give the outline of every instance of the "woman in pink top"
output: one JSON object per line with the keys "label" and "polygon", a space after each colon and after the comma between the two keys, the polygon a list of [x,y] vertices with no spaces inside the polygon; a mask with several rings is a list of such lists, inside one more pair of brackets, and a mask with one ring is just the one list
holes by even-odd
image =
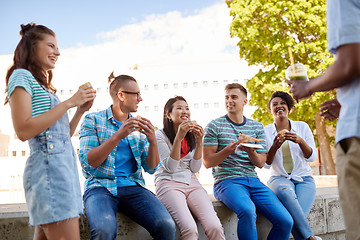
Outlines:
{"label": "woman in pink top", "polygon": [[199,239],[197,226],[192,214],[193,213],[201,223],[209,240],[220,240],[225,238],[222,226],[215,212],[211,201],[207,193],[200,183],[195,175],[201,168],[202,160],[202,140],[204,133],[202,127],[194,122],[190,121],[190,113],[188,105],[185,99],[179,95],[177,97],[169,99],[165,105],[163,118],[164,128],[156,132],[157,143],[160,157],[161,165],[156,171],[155,176],[156,194],[159,199],[167,209],[173,218],[179,229],[181,234],[181,239],[194,240]]}

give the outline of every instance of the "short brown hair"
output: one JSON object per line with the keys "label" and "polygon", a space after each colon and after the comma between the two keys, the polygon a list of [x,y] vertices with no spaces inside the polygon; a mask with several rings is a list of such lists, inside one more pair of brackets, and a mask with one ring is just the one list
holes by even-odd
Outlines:
{"label": "short brown hair", "polygon": [[241,84],[237,83],[229,83],[231,84],[227,84],[225,87],[225,90],[238,89],[245,94],[246,98],[247,96],[247,91]]}
{"label": "short brown hair", "polygon": [[110,95],[113,99],[115,98],[120,88],[124,86],[124,84],[130,81],[132,81],[137,82],[135,78],[128,75],[120,75],[116,77],[114,76],[113,71],[108,78],[108,82],[110,83],[109,91]]}

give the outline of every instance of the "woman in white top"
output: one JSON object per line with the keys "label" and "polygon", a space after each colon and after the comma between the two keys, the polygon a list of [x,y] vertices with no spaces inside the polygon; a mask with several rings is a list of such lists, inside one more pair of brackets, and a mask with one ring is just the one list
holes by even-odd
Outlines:
{"label": "woman in white top", "polygon": [[311,174],[311,169],[308,163],[315,160],[317,153],[313,135],[309,127],[305,122],[299,121],[293,121],[288,118],[289,113],[294,105],[294,100],[289,94],[285,92],[278,91],[272,94],[267,106],[274,119],[274,123],[265,127],[265,132],[268,151],[266,167],[271,167],[271,177],[268,182],[268,186],[272,189],[292,216],[294,221],[292,232],[293,237],[297,240],[301,240],[308,239],[312,240],[321,238],[314,236],[307,220],[307,217],[311,209],[315,198],[316,188],[314,180]]}
{"label": "woman in white top", "polygon": [[156,132],[156,136],[161,165],[156,171],[155,176],[156,194],[159,199],[167,209],[176,223],[180,231],[181,239],[187,239],[198,240],[198,229],[192,213],[195,215],[202,225],[208,238],[215,240],[225,239],[222,226],[215,212],[211,201],[206,191],[199,182],[195,174],[200,170],[202,162],[202,140],[204,133],[202,127],[194,122],[190,121],[190,113],[188,105],[185,99],[181,95],[168,100],[164,108],[164,114],[163,118],[164,128]]}

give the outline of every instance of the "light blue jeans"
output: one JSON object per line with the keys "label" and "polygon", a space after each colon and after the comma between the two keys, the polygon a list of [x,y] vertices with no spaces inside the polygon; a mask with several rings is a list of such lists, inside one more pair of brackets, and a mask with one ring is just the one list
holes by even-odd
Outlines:
{"label": "light blue jeans", "polygon": [[288,240],[289,238],[293,223],[292,217],[273,192],[256,177],[240,177],[238,178],[224,180],[214,185],[214,194],[215,198],[222,202],[234,212],[237,214],[239,220],[238,222],[237,229],[238,239],[247,240],[257,240],[257,236],[256,221],[257,217],[256,210],[270,221],[273,225],[267,239],[270,240]]}
{"label": "light blue jeans", "polygon": [[284,177],[278,176],[272,176],[268,182],[268,186],[272,189],[291,215],[294,221],[293,229],[292,230],[292,234],[295,240],[301,240],[306,239],[313,235],[313,233],[307,220],[307,217],[312,207],[315,198],[316,188],[314,180],[312,176],[308,176],[302,177],[303,181],[301,182],[292,179],[288,179]]}

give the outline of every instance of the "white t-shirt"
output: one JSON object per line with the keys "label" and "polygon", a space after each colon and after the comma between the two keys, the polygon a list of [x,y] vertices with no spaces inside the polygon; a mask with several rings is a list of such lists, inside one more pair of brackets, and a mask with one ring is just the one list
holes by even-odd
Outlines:
{"label": "white t-shirt", "polygon": [[[293,163],[293,169],[290,175],[286,172],[283,166],[283,162],[282,151],[280,147],[276,153],[273,161],[271,165],[265,165],[265,168],[271,168],[271,176],[281,176],[299,181],[302,181],[302,177],[311,175],[311,167],[309,166],[309,162],[313,162],[317,156],[317,150],[315,144],[313,135],[307,123],[300,121],[294,121],[290,120],[291,128],[290,132],[294,133],[301,137],[312,149],[312,153],[309,158],[305,158],[299,144],[289,141],[289,146]],[[269,125],[264,128],[266,138],[267,146],[268,151],[273,143],[274,139],[277,134],[276,128],[274,123]]]}

